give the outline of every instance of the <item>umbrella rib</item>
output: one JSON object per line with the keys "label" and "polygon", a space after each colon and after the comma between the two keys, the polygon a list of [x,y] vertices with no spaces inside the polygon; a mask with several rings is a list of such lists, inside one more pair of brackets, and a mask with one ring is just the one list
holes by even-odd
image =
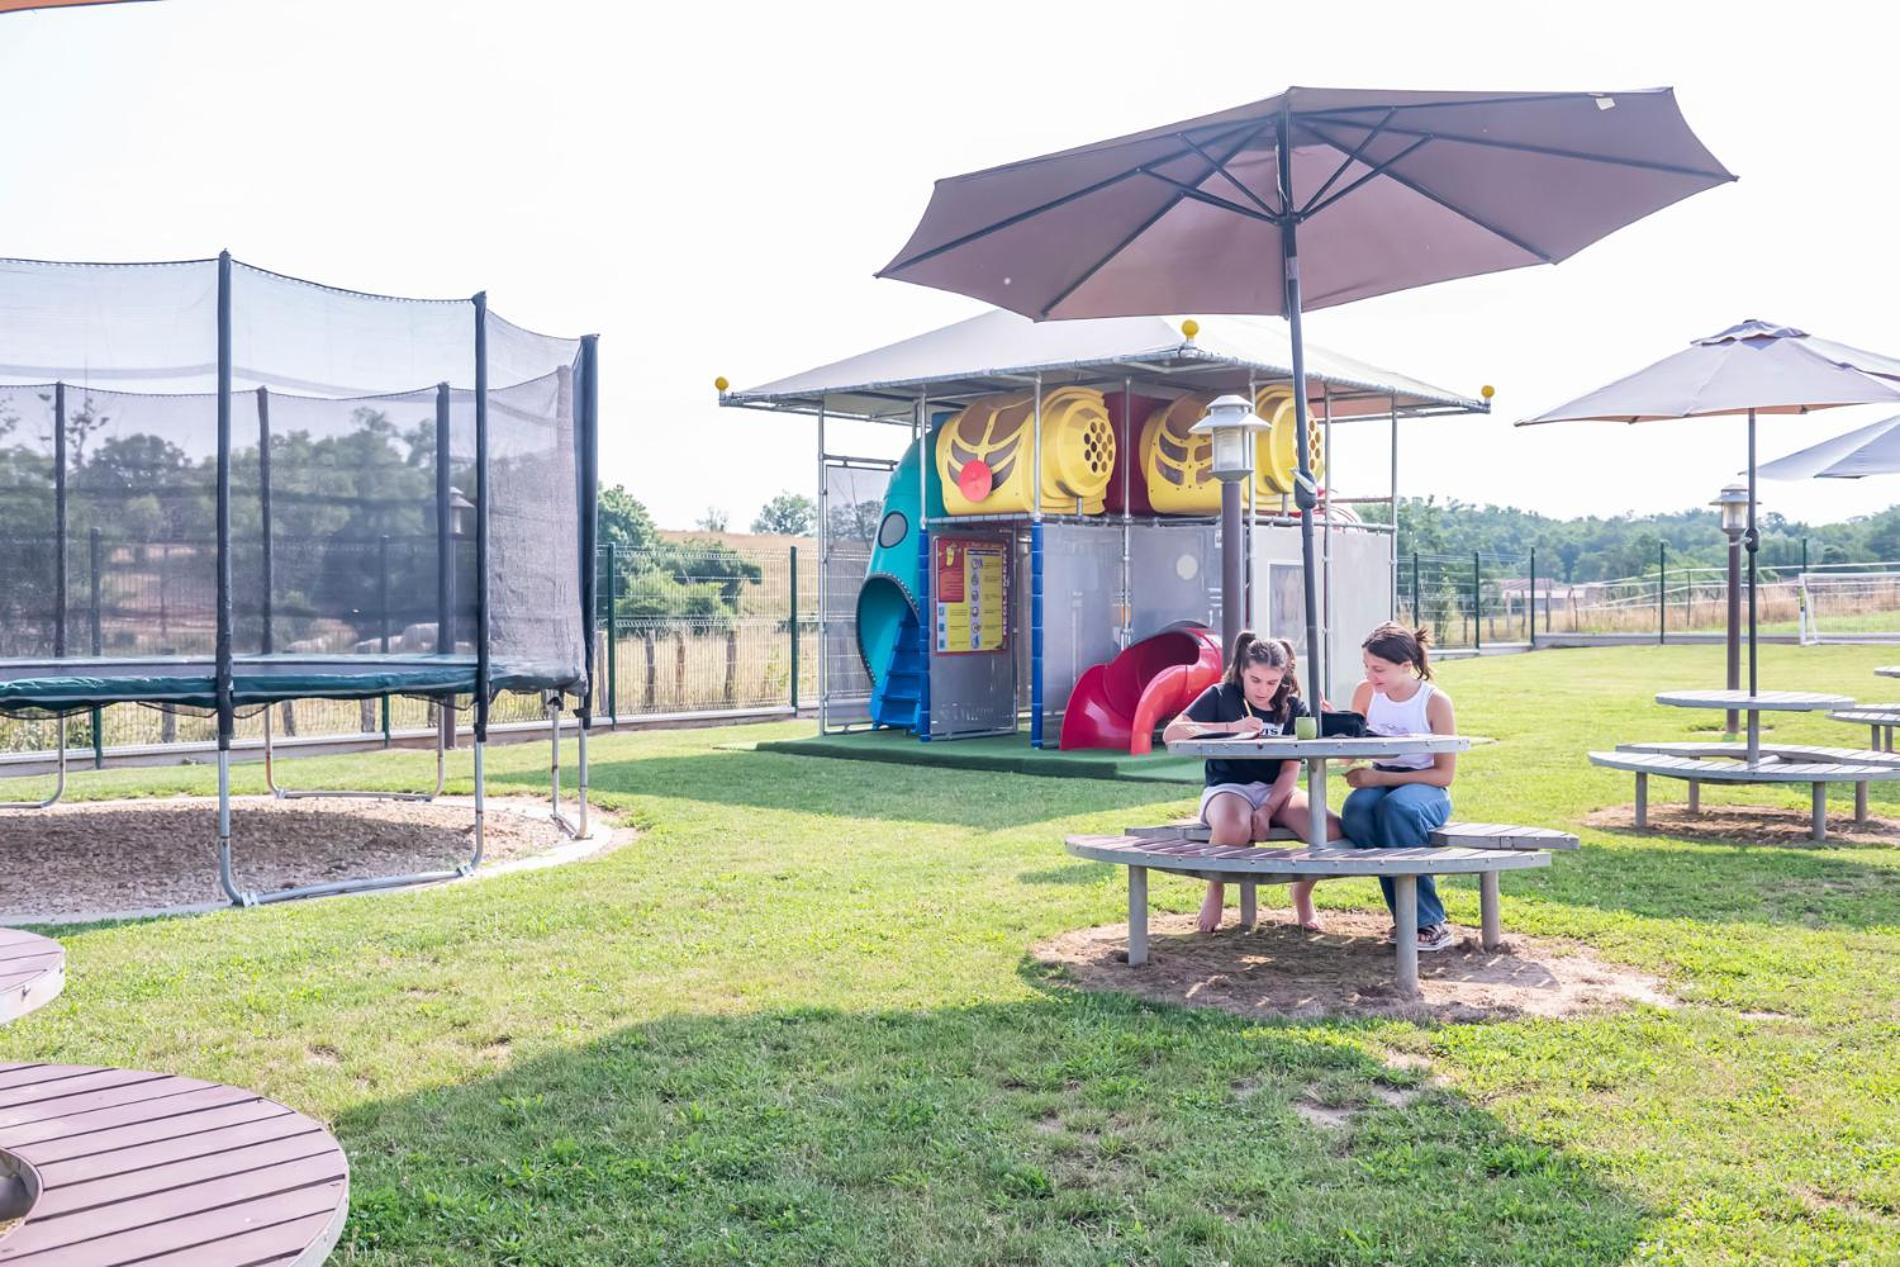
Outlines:
{"label": "umbrella rib", "polygon": [[1282,219],[1277,213],[1257,211],[1194,186],[1143,167],[1137,173],[1159,181],[1177,190],[1182,197],[1190,198],[1253,220],[1278,225]]}
{"label": "umbrella rib", "polygon": [[[1255,192],[1232,174],[1223,161],[1216,159],[1183,132],[1179,138],[1206,161],[1274,223],[1278,223],[1285,211],[1277,211]],[[1242,146],[1264,129],[1265,124],[1243,139]]]}
{"label": "umbrella rib", "polygon": [[1326,118],[1383,111],[1445,110],[1509,104],[1516,105],[1568,100],[1594,100],[1619,96],[1644,96],[1655,90],[1635,90],[1627,93],[1581,91],[1513,94],[1454,101],[1441,100],[1395,104],[1383,102],[1354,106],[1338,106],[1320,109],[1294,111],[1295,119]]}
{"label": "umbrella rib", "polygon": [[1343,188],[1331,197],[1315,205],[1311,202],[1300,212],[1302,219],[1313,216],[1333,205],[1366,183],[1388,172],[1391,167],[1422,148],[1432,138],[1420,138],[1389,159],[1372,168],[1364,175]]}
{"label": "umbrella rib", "polygon": [[[1383,175],[1477,226],[1528,253],[1545,263],[1552,264],[1556,262],[1554,257],[1514,234],[1488,222],[1455,205],[1396,171],[1386,170]],[[1308,125],[1308,129],[1322,140],[1342,151],[1346,148]]]}
{"label": "umbrella rib", "polygon": [[1653,160],[1621,157],[1513,141],[1397,126],[1385,129],[1396,135],[1419,137],[1495,149],[1577,160],[1665,173],[1729,181],[1735,180],[1733,174],[1723,171],[1711,172],[1703,169]]}
{"label": "umbrella rib", "polygon": [[1395,113],[1394,109],[1387,109],[1383,117],[1345,158],[1335,170],[1298,211],[1297,216],[1302,220],[1313,213],[1316,205],[1339,179],[1355,162],[1359,161],[1364,150],[1385,128],[1391,121]]}
{"label": "umbrella rib", "polygon": [[[1219,206],[1225,205],[1254,219],[1253,212],[1169,180],[1180,192],[1136,226],[1110,250],[1060,291],[1040,310],[1040,317],[1045,318],[1133,242],[1179,205],[1182,199],[1190,194]],[[1240,136],[1226,156],[1229,160],[1268,125],[1265,121]],[[1166,180],[1155,173],[1145,172],[1150,177]],[[1206,160],[1219,166],[1210,154]]]}
{"label": "umbrella rib", "polygon": [[[1013,226],[1025,220],[1101,191],[1143,172],[1145,167],[1183,157],[1193,151],[1184,149],[1152,159],[1147,163],[1116,173],[1092,184],[1029,208],[886,267],[874,276],[884,278]],[[1258,122],[1250,121],[1233,129],[1244,134],[1242,143],[1260,130]],[[971,175],[985,175],[1011,168],[997,168]],[[1011,167],[1024,167],[1039,160],[1027,160]]]}

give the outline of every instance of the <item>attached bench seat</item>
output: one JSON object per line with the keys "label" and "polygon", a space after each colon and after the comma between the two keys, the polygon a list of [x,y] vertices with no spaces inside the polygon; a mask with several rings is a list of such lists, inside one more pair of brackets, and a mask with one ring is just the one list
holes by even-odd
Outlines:
{"label": "attached bench seat", "polygon": [[1827,716],[1831,720],[1852,724],[1867,725],[1870,729],[1870,744],[1875,750],[1890,754],[1894,752],[1894,729],[1900,725],[1900,703],[1892,704],[1858,704],[1853,708],[1829,712]]}
{"label": "attached bench seat", "polygon": [[[1494,847],[1444,846],[1363,849],[1347,845],[1219,846],[1178,833],[1171,836],[1072,836],[1064,844],[1073,856],[1129,867],[1129,928],[1128,961],[1132,967],[1148,961],[1147,872],[1156,870],[1217,881],[1239,881],[1242,886],[1242,924],[1253,924],[1255,884],[1348,876],[1385,877],[1394,879],[1397,914],[1397,981],[1407,996],[1418,993],[1416,894],[1417,876],[1475,873],[1480,876],[1483,945],[1490,950],[1501,943],[1498,877],[1502,871],[1550,865],[1550,851],[1513,845]],[[1501,824],[1490,840],[1514,839]]]}
{"label": "attached bench seat", "polygon": [[[1576,850],[1579,846],[1578,836],[1555,829],[1484,823],[1448,823],[1430,834],[1431,845],[1506,850],[1527,849]],[[1184,838],[1191,841],[1210,840],[1210,828],[1198,819],[1187,818],[1156,826],[1131,826],[1124,829],[1124,834],[1132,837],[1152,839]],[[1274,828],[1266,839],[1267,843],[1301,840],[1299,835],[1284,828]],[[1351,845],[1344,837],[1333,843]]]}
{"label": "attached bench seat", "polygon": [[[1698,813],[1701,782],[1748,784],[1809,783],[1812,795],[1812,839],[1826,840],[1826,787],[1831,783],[1853,783],[1856,789],[1855,823],[1867,821],[1867,784],[1900,780],[1900,765],[1881,753],[1879,762],[1766,759],[1752,765],[1736,760],[1642,750],[1666,745],[1628,745],[1614,752],[1590,752],[1589,759],[1593,765],[1635,774],[1635,826],[1647,829],[1648,778],[1652,775],[1685,780],[1689,786],[1689,810]],[[1705,749],[1727,745],[1688,745]]]}
{"label": "attached bench seat", "polygon": [[[1867,765],[1900,768],[1900,755],[1878,749],[1860,749],[1789,743],[1761,743],[1758,749],[1758,757],[1784,763]],[[1617,745],[1617,751],[1745,762],[1748,745],[1740,742],[1703,741],[1663,741],[1650,743],[1625,743]]]}
{"label": "attached bench seat", "polygon": [[28,1267],[102,1267],[135,1263],[145,1267],[308,1267],[325,1261],[338,1239],[347,1216],[349,1167],[340,1146],[318,1123],[256,1093],[204,1081],[136,1071],[63,1065],[0,1063],[0,1221],[22,1220],[0,1239],[0,1263]]}
{"label": "attached bench seat", "polygon": [[44,937],[17,930],[0,928],[0,1023],[11,1021],[49,1002],[62,992],[65,981],[65,952],[58,943]]}

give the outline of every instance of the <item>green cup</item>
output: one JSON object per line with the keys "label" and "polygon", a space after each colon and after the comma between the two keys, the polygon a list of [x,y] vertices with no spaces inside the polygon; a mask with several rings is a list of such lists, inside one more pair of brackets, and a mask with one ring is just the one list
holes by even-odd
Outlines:
{"label": "green cup", "polygon": [[1310,740],[1318,737],[1318,719],[1311,716],[1301,716],[1294,719],[1294,735],[1301,740]]}

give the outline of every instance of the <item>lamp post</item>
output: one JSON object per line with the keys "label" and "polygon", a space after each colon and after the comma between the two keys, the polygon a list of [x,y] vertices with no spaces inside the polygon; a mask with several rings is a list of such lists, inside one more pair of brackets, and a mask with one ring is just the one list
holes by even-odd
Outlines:
{"label": "lamp post", "polygon": [[1212,474],[1221,481],[1222,629],[1223,651],[1228,656],[1245,621],[1244,604],[1245,589],[1244,566],[1245,550],[1242,521],[1243,485],[1253,477],[1258,433],[1269,425],[1253,413],[1251,402],[1233,394],[1218,397],[1209,406],[1206,415],[1189,429],[1191,435],[1210,435],[1212,448]]}
{"label": "lamp post", "polygon": [[[1740,619],[1741,592],[1740,573],[1742,539],[1747,529],[1750,498],[1748,487],[1743,484],[1731,484],[1724,487],[1711,505],[1718,507],[1721,513],[1721,527],[1727,538],[1727,640],[1726,685],[1729,690],[1739,690],[1740,672]],[[1731,742],[1738,730],[1739,717],[1734,709],[1726,713],[1725,728]]]}

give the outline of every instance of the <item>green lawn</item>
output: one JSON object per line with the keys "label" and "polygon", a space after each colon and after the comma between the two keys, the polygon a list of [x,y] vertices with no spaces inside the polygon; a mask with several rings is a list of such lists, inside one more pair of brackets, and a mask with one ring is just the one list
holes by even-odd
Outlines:
{"label": "green lawn", "polygon": [[[1432,1027],[1391,1021],[1275,1024],[1068,992],[1025,957],[1044,935],[1120,917],[1122,876],[1063,855],[1060,837],[1184,809],[1187,789],[728,751],[735,742],[800,733],[786,725],[607,738],[594,745],[597,798],[644,829],[637,844],[588,863],[451,889],[64,932],[72,979],[61,1001],[0,1032],[0,1057],[137,1065],[249,1085],[331,1122],[354,1163],[352,1217],[334,1262],[392,1264],[824,1263],[1547,1264],[1900,1262],[1900,848],[1746,848],[1584,831],[1585,849],[1504,885],[1507,928],[1576,938],[1664,977],[1686,1006],[1588,1018]],[[1500,739],[1463,760],[1459,816],[1558,825],[1631,798],[1628,777],[1589,769],[1581,753],[1622,740],[1685,737],[1718,716],[1653,706],[1655,689],[1720,683],[1719,646],[1551,652],[1446,665],[1464,729]],[[1889,649],[1769,647],[1763,682],[1880,697]],[[299,781],[420,779],[425,754],[303,763]],[[209,773],[198,769],[81,776],[81,794],[210,790]],[[1403,1108],[1384,1107],[1375,1090],[1421,1077],[1386,1063],[1394,1052],[1425,1056],[1445,1083]],[[493,781],[532,791],[544,776],[545,750],[527,745],[494,753]],[[1316,1131],[1292,1110],[1299,1097],[1367,1108],[1343,1132]],[[1776,736],[1859,743],[1864,733],[1817,718],[1784,718]],[[1324,885],[1322,902],[1372,908],[1370,881]],[[1476,921],[1476,887],[1447,882],[1454,919]],[[1191,910],[1195,885],[1159,879],[1157,901]],[[1804,789],[1710,794],[1805,803]]]}

